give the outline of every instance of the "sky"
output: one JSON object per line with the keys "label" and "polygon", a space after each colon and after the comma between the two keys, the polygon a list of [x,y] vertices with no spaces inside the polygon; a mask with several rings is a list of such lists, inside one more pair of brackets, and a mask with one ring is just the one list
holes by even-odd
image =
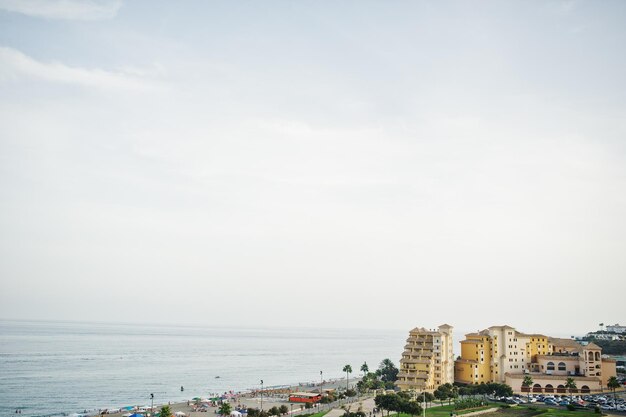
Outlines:
{"label": "sky", "polygon": [[579,334],[598,329],[598,323],[626,323],[626,1],[246,1],[0,0],[0,318],[196,325],[412,329],[447,324],[469,331],[507,323],[522,331],[558,335]]}

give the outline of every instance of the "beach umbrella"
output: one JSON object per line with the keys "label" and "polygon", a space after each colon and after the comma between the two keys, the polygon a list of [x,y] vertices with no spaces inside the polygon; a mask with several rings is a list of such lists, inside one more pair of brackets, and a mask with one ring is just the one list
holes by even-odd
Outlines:
{"label": "beach umbrella", "polygon": [[235,410],[233,411],[231,411],[230,416],[233,417],[241,417],[242,415],[243,414]]}
{"label": "beach umbrella", "polygon": [[174,413],[176,417],[177,416],[182,417],[186,416],[186,414],[184,412],[180,411]]}
{"label": "beach umbrella", "polygon": [[135,413],[136,414],[132,414],[128,417],[145,417],[141,414]]}

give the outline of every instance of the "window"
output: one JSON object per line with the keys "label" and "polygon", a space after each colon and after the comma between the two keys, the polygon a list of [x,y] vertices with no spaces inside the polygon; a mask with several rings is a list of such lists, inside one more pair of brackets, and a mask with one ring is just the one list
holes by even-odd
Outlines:
{"label": "window", "polygon": [[555,368],[555,366],[553,362],[548,362],[547,365],[547,370],[549,371],[553,371]]}
{"label": "window", "polygon": [[565,371],[566,369],[566,364],[564,362],[560,362],[558,365],[558,370],[561,371]]}

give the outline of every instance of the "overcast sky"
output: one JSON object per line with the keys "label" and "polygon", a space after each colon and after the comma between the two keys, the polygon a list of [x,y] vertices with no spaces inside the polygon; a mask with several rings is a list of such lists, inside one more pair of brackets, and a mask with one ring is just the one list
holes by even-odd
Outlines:
{"label": "overcast sky", "polygon": [[626,321],[626,1],[192,1],[0,0],[0,318],[230,325],[383,328],[407,329],[448,323],[465,331],[506,323],[528,332],[577,334],[596,329],[598,324]]}

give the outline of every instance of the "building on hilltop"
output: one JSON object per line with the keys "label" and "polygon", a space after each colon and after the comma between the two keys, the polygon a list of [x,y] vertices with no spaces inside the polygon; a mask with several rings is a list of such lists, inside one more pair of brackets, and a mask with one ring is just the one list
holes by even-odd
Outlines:
{"label": "building on hilltop", "polygon": [[[565,382],[567,378],[573,378],[580,392],[601,391],[606,385],[609,378],[616,375],[615,361],[602,357],[600,347],[592,343],[584,345],[570,339],[553,338],[539,334],[527,334],[519,332],[514,327],[506,326],[494,326],[480,332],[467,334],[465,340],[461,341],[461,357],[455,363],[455,382],[467,384],[476,384],[492,382],[505,383],[513,388],[515,392],[558,393],[565,393]],[[522,384],[525,376],[530,376],[534,382],[532,387],[523,389]]]}
{"label": "building on hilltop", "polygon": [[614,324],[616,325],[607,325],[606,328],[606,332],[610,333],[621,334],[626,334],[626,326],[621,326],[618,324]]}
{"label": "building on hilltop", "polygon": [[427,391],[432,392],[441,385],[454,382],[454,361],[452,327],[444,323],[435,330],[428,330],[424,328],[415,328],[409,332],[400,363],[400,367],[396,384],[401,390],[412,390],[420,392]]}

